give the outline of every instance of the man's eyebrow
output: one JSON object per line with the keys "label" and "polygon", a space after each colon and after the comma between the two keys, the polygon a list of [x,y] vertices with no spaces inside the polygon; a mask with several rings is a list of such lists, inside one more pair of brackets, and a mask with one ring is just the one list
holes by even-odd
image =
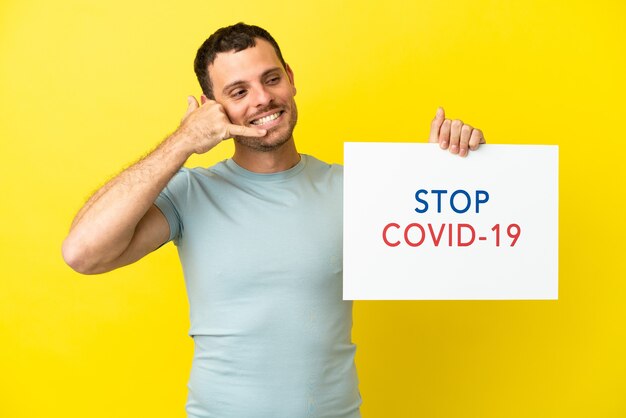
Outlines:
{"label": "man's eyebrow", "polygon": [[[242,80],[238,80],[230,83],[225,86],[222,91],[223,94],[227,94],[227,91],[238,85],[244,85],[248,83]],[[266,70],[262,73],[260,78],[262,78],[273,72],[281,69],[281,67],[274,67]]]}

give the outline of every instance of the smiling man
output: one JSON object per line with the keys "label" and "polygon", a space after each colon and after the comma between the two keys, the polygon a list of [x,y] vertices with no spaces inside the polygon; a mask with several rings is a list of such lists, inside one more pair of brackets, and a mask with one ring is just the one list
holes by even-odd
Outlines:
{"label": "smiling man", "polygon": [[[342,300],[342,208],[343,174],[341,166],[328,164],[297,152],[293,134],[297,119],[294,74],[284,60],[276,41],[262,28],[241,24],[219,29],[199,48],[194,67],[202,88],[201,105],[192,97],[188,97],[189,107],[179,128],[149,155],[114,178],[91,197],[77,215],[62,248],[65,261],[77,271],[86,274],[103,273],[136,261],[170,240],[176,244],[183,267],[188,294],[195,351],[188,389],[187,413],[189,418],[210,417],[359,417],[360,398],[354,361],[355,347],[351,342],[352,302]],[[445,118],[441,108],[432,122],[430,140],[462,156],[484,141],[480,130]],[[230,137],[236,142],[233,157],[209,168],[181,168],[191,154],[203,154]]]}
{"label": "smiling man", "polygon": [[[272,151],[280,150],[288,141],[290,153],[295,151],[292,134],[297,121],[297,110],[294,99],[296,92],[292,69],[279,58],[273,46],[264,39],[249,38],[251,43],[254,39],[254,44],[242,51],[230,50],[213,56],[213,62],[210,61],[210,57],[200,51],[196,63],[196,72],[201,80],[210,79],[212,84],[204,83],[207,91],[203,97],[209,96],[224,106],[232,123],[258,127],[268,131],[263,137],[234,136],[235,142],[241,145],[237,150]],[[202,48],[212,48],[211,44],[207,41]],[[206,72],[210,64],[211,78]],[[217,91],[213,91],[212,85],[220,87]]]}

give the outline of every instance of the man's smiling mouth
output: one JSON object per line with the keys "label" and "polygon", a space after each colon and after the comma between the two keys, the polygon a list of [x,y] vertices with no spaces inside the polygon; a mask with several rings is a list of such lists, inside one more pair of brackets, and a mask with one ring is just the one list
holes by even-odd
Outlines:
{"label": "man's smiling mouth", "polygon": [[272,121],[276,119],[284,113],[283,109],[273,114],[257,119],[251,121],[250,123],[257,126],[265,124]]}

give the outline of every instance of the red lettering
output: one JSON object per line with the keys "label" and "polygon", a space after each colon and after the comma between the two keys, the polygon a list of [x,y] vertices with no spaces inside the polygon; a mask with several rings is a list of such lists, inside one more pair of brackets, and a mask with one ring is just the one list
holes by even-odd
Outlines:
{"label": "red lettering", "polygon": [[391,243],[387,238],[387,232],[390,227],[394,227],[398,229],[400,228],[400,225],[396,223],[388,223],[383,230],[382,236],[385,243],[387,245],[391,247],[395,247],[399,245],[400,241],[394,242],[396,243]]}
{"label": "red lettering", "polygon": [[[457,244],[459,247],[463,247],[471,245],[474,242],[475,238],[475,231],[474,229],[471,225],[467,224],[458,224],[457,229]],[[469,229],[471,233],[471,238],[469,241],[463,242],[462,239],[462,229]]]}
{"label": "red lettering", "polygon": [[433,229],[432,224],[429,223],[428,226],[433,242],[436,248],[438,246],[443,234],[445,228],[445,224],[442,224],[438,234],[436,237]]}
{"label": "red lettering", "polygon": [[[424,242],[425,238],[425,231],[423,227],[419,224],[417,223],[413,223],[408,225],[405,229],[404,236],[405,242],[409,245],[413,247],[417,247],[419,246]],[[409,240],[409,231],[411,228],[415,228],[415,227],[419,229],[421,232],[421,239],[416,243]]]}

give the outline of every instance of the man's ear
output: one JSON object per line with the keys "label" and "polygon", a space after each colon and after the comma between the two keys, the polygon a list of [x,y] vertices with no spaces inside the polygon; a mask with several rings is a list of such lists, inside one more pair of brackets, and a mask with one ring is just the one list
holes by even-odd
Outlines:
{"label": "man's ear", "polygon": [[201,104],[204,105],[208,100],[208,99],[203,93],[201,96]]}
{"label": "man's ear", "polygon": [[296,93],[296,89],[294,81],[294,75],[292,70],[290,66],[286,63],[285,64],[285,69],[287,74],[289,78],[290,84],[291,84],[294,91],[294,97]]}

